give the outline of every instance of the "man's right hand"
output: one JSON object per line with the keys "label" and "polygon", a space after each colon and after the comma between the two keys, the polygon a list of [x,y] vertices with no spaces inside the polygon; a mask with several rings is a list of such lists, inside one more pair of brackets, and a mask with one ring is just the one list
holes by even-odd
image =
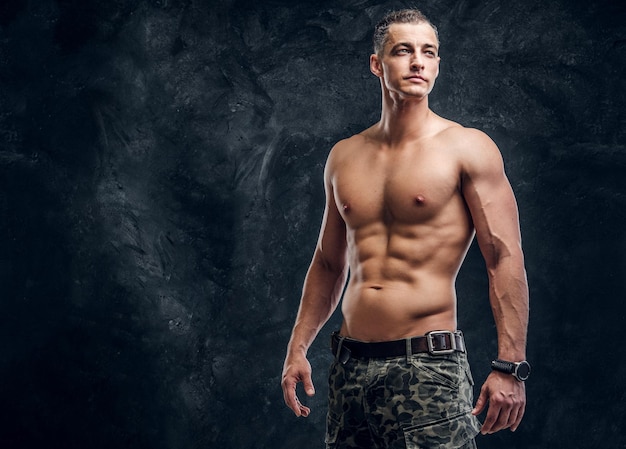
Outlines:
{"label": "man's right hand", "polygon": [[302,404],[299,400],[296,393],[296,387],[299,382],[303,382],[304,390],[308,396],[313,396],[315,393],[311,375],[312,370],[310,364],[305,356],[288,356],[285,361],[282,376],[282,386],[285,404],[299,417],[301,416],[306,417],[310,414],[310,409]]}

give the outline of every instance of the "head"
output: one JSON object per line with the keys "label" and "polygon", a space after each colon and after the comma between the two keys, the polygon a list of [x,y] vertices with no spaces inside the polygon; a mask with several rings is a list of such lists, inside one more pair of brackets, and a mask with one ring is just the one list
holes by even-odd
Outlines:
{"label": "head", "polygon": [[387,14],[376,27],[374,35],[374,49],[375,53],[370,56],[370,71],[380,79],[385,98],[416,98],[421,99],[428,96],[438,76],[440,59],[438,51],[439,47],[439,41],[436,29],[424,15],[419,10],[403,10]]}
{"label": "head", "polygon": [[439,43],[439,38],[437,29],[423,13],[416,9],[402,9],[404,10],[393,11],[387,14],[379,21],[374,30],[373,40],[374,52],[381,58],[384,46],[387,41],[388,33],[390,26],[397,23],[401,24],[406,23],[416,24],[423,23],[427,23],[433,30],[437,39],[437,43]]}

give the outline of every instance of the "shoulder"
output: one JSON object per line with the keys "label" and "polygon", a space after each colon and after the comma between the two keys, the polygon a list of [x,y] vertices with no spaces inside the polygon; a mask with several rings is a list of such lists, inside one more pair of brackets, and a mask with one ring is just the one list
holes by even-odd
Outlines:
{"label": "shoulder", "polygon": [[474,128],[466,127],[454,121],[444,118],[440,116],[436,116],[436,120],[433,127],[436,139],[445,142],[447,147],[468,151],[474,148],[474,151],[485,151],[490,152],[495,150],[498,154],[500,152],[492,139],[484,132]]}
{"label": "shoulder", "polygon": [[491,151],[499,151],[493,140],[483,131],[473,128],[465,127],[458,123],[447,120],[446,126],[439,133],[438,137],[449,141],[454,147],[465,148],[465,149],[474,148],[478,150]]}
{"label": "shoulder", "polygon": [[463,171],[469,173],[477,171],[490,170],[500,170],[503,165],[502,157],[499,149],[494,141],[483,131],[473,128],[468,128],[452,122],[453,124],[442,131],[438,137],[445,143],[447,147],[453,150],[461,165]]}
{"label": "shoulder", "polygon": [[332,148],[328,156],[327,165],[337,164],[356,156],[356,153],[372,142],[373,137],[370,129],[367,129],[362,132],[341,140],[336,143]]}
{"label": "shoulder", "polygon": [[360,148],[378,139],[378,137],[375,131],[375,126],[371,126],[371,127],[351,136],[341,140],[337,142],[332,150],[340,153],[344,153],[355,149]]}
{"label": "shoulder", "polygon": [[361,134],[357,134],[341,140],[334,144],[327,157],[324,172],[325,181],[329,183],[334,176],[338,168],[348,163],[356,157],[356,150],[364,145],[367,139]]}
{"label": "shoulder", "polygon": [[362,134],[357,134],[350,137],[343,139],[339,141],[333,146],[331,150],[330,155],[341,155],[348,152],[359,146],[364,144],[367,138]]}

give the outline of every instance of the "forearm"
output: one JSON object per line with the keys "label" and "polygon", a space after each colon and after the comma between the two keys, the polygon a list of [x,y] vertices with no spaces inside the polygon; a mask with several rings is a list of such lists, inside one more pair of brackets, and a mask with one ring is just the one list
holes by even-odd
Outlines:
{"label": "forearm", "polygon": [[526,344],[529,309],[529,299],[528,286],[521,251],[518,255],[510,255],[501,259],[494,268],[489,270],[490,278],[490,300],[497,329],[498,343],[498,358],[511,361],[526,360]]}
{"label": "forearm", "polygon": [[317,252],[314,257],[306,277],[299,309],[288,347],[288,354],[299,352],[305,354],[320,330],[332,314],[338,304],[347,276],[347,268],[343,266],[332,267],[324,262]]}

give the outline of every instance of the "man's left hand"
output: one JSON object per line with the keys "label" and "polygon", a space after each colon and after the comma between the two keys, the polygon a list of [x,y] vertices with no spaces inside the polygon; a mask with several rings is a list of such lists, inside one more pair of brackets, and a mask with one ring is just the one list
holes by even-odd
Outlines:
{"label": "man's left hand", "polygon": [[517,380],[512,375],[495,371],[492,371],[481,388],[480,394],[472,413],[474,416],[480,414],[485,408],[489,402],[489,404],[485,420],[481,429],[481,434],[490,434],[508,428],[514,431],[518,428],[524,414],[526,402],[525,383]]}

